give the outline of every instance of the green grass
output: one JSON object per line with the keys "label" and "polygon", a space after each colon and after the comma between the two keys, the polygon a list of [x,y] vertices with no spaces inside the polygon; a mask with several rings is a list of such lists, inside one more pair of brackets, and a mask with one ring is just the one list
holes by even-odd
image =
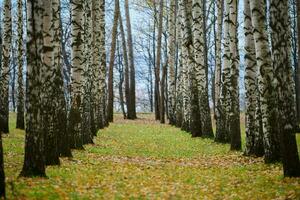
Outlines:
{"label": "green grass", "polygon": [[282,169],[281,164],[265,165],[261,158],[257,159],[242,156],[242,152],[229,152],[229,145],[217,144],[208,139],[192,138],[188,134],[168,125],[161,125],[151,120],[149,115],[143,114],[141,119],[134,121],[125,121],[118,115],[115,123],[111,124],[109,128],[100,131],[94,145],[85,146],[85,151],[73,151],[74,159],[62,159],[61,167],[47,167],[48,179],[35,178],[31,179],[17,178],[22,167],[24,150],[24,132],[13,128],[15,124],[15,115],[11,114],[11,134],[4,137],[5,168],[7,184],[8,199],[300,199],[300,179],[282,177]]}

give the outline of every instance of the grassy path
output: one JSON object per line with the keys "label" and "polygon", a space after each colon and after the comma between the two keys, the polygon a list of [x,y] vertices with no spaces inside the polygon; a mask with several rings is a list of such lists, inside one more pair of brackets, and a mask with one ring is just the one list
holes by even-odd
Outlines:
{"label": "grassy path", "polygon": [[86,151],[73,151],[74,159],[62,159],[61,167],[47,167],[48,179],[16,179],[21,169],[23,160],[24,132],[14,129],[11,134],[4,138],[5,166],[7,181],[8,199],[221,199],[300,199],[300,179],[282,179],[281,165],[264,165],[261,159],[255,159],[242,156],[240,152],[228,152],[229,146],[217,144],[210,140],[189,137],[190,135],[167,125],[161,125],[149,119],[148,115],[142,115],[143,119],[135,121],[124,121],[118,115],[115,122],[108,128],[100,132],[95,141],[95,145],[89,145],[85,147]]}

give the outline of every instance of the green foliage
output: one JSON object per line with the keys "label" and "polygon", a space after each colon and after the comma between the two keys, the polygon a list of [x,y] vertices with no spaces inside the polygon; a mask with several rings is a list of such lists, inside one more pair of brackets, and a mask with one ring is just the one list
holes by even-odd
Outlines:
{"label": "green foliage", "polygon": [[[34,179],[17,178],[22,167],[24,148],[24,132],[13,128],[16,116],[12,115],[11,134],[4,137],[5,168],[7,179],[8,199],[296,199],[300,197],[300,179],[292,178],[283,178],[281,164],[265,165],[261,158],[257,159],[243,156],[241,152],[229,152],[229,145],[217,144],[210,140],[189,137],[190,135],[168,125],[161,125],[150,120],[148,115],[141,115],[145,118],[135,121],[124,121],[117,116],[116,122],[106,129],[99,132],[94,145],[85,146],[86,151],[73,151],[74,159],[63,158],[61,167],[47,167],[47,179],[34,178]],[[298,143],[300,139],[298,134]]]}

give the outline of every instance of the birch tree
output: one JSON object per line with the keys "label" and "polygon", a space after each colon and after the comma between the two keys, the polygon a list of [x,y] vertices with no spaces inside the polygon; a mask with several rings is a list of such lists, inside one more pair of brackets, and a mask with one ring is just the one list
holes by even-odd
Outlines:
{"label": "birch tree", "polygon": [[296,0],[297,12],[297,22],[298,40],[298,66],[296,66],[295,73],[295,77],[296,95],[296,102],[298,125],[300,122],[300,60],[299,62],[300,56],[300,22],[300,0]]}
{"label": "birch tree", "polygon": [[91,13],[92,0],[85,0],[83,6],[83,11],[84,15],[83,20],[84,34],[83,38],[84,42],[83,53],[84,62],[82,63],[83,67],[83,77],[82,96],[82,127],[81,132],[83,144],[93,143],[92,139],[93,137],[93,131],[96,132],[95,128],[93,110],[92,111],[93,101],[93,97],[92,90],[94,78],[93,70],[92,65],[93,59],[91,51],[92,47],[93,40],[92,31],[92,23],[93,25]]}
{"label": "birch tree", "polygon": [[176,117],[176,127],[180,127],[179,128],[182,126],[183,118],[183,75],[182,70],[183,72],[182,45],[182,33],[181,29],[182,21],[182,17],[181,6],[180,8],[178,4],[177,7],[178,9],[177,14],[176,29],[177,35],[176,33],[177,49],[177,58],[178,56],[177,62],[177,66],[176,92],[176,113],[175,111]]}
{"label": "birch tree", "polygon": [[99,79],[100,77],[99,84],[99,100],[100,104],[99,109],[99,128],[103,128],[104,126],[108,126],[107,114],[106,105],[107,98],[106,91],[107,86],[106,83],[106,54],[105,43],[106,39],[105,36],[106,32],[105,25],[105,0],[99,0],[100,7],[99,16],[100,14],[100,19],[98,23],[100,24],[100,47],[99,45],[100,51],[100,74]]}
{"label": "birch tree", "polygon": [[60,0],[52,0],[52,24],[51,29],[52,27],[52,44],[53,52],[52,56],[53,78],[53,85],[52,83],[53,91],[53,96],[55,97],[53,100],[53,122],[54,132],[56,143],[57,152],[60,156],[67,157],[72,157],[72,155],[69,142],[70,138],[68,134],[66,126],[67,122],[67,108],[64,91],[63,68],[62,60],[61,53],[62,55],[61,40],[62,35],[61,18],[61,11]]}
{"label": "birch tree", "polygon": [[52,1],[45,1],[43,4],[44,8],[43,13],[43,25],[42,23],[43,31],[43,42],[42,61],[41,76],[42,90],[41,94],[42,106],[43,107],[42,111],[43,129],[45,136],[44,146],[45,150],[45,161],[46,165],[56,165],[60,164],[59,157],[58,147],[57,142],[58,144],[58,139],[54,127],[55,113],[55,108],[53,99],[57,97],[54,94],[54,78],[53,74],[54,70],[53,65],[53,46],[52,35],[53,37],[52,30]]}
{"label": "birch tree", "polygon": [[219,117],[219,115],[217,107],[220,102],[221,84],[222,78],[221,80],[222,68],[222,55],[221,57],[222,51],[222,42],[223,24],[224,4],[224,0],[218,0],[216,1],[217,11],[217,22],[216,20],[217,25],[216,42],[216,46],[215,50],[216,50],[215,54],[216,58],[215,73],[214,75],[215,79],[215,95],[214,93],[215,101],[214,99],[215,104],[214,109],[215,107],[214,113],[214,117],[217,122]]}
{"label": "birch tree", "polygon": [[23,40],[24,42],[23,33],[23,0],[18,0],[17,4],[18,6],[18,12],[17,17],[18,15],[17,25],[18,37],[17,41],[18,51],[18,93],[17,100],[18,98],[17,105],[17,113],[16,128],[24,130],[25,126],[24,117],[24,102],[25,98],[24,93],[24,81],[23,76],[24,52],[24,47]]}
{"label": "birch tree", "polygon": [[26,99],[26,124],[25,149],[24,164],[20,176],[30,177],[39,176],[43,177],[46,176],[45,169],[44,142],[44,137],[42,121],[42,106],[41,97],[42,89],[41,69],[43,66],[42,58],[43,44],[43,12],[45,8],[42,0],[27,0],[27,18],[28,22],[27,27],[27,76]]}
{"label": "birch tree", "polygon": [[[179,4],[179,11],[181,15],[181,25],[180,23],[181,29],[181,47],[182,67],[182,72],[181,70],[182,76],[182,100],[183,98],[182,105],[182,111],[183,113],[182,118],[182,122],[181,126],[182,130],[186,131],[190,131],[190,113],[191,109],[190,98],[190,85],[189,78],[190,78],[189,74],[188,51],[187,47],[188,43],[186,40],[187,36],[187,32],[188,30],[186,26],[188,25],[186,22],[186,13],[185,15],[186,10],[185,6],[187,6],[185,0],[181,0]],[[192,42],[191,40],[190,43]]]}
{"label": "birch tree", "polygon": [[272,54],[274,65],[274,70],[276,71],[275,78],[278,82],[277,84],[278,94],[278,109],[279,115],[278,119],[279,125],[279,135],[283,166],[284,176],[291,177],[300,177],[300,165],[295,134],[297,125],[296,112],[296,107],[294,97],[295,91],[291,60],[291,42],[290,44],[291,29],[289,15],[289,5],[288,1],[274,0],[270,0],[270,22],[272,46]]}
{"label": "birch tree", "polygon": [[222,57],[223,58],[222,77],[220,96],[219,102],[217,103],[216,110],[216,130],[215,141],[217,142],[226,143],[230,141],[228,126],[228,122],[227,114],[225,114],[229,112],[229,96],[228,92],[230,84],[229,85],[230,79],[230,50],[229,29],[229,15],[230,9],[229,5],[225,3],[224,25],[224,30],[223,49],[224,49]]}
{"label": "birch tree", "polygon": [[229,119],[228,124],[228,129],[230,133],[231,143],[231,150],[241,150],[241,141],[240,118],[239,95],[239,64],[238,41],[237,27],[238,27],[237,21],[238,13],[237,9],[238,5],[238,0],[227,0],[227,3],[230,8],[229,21],[229,29],[230,51],[230,85],[229,89],[230,105],[230,110],[228,118]]}
{"label": "birch tree", "polygon": [[[94,120],[95,125],[96,129],[103,128],[103,112],[101,108],[102,104],[101,100],[103,95],[101,89],[101,79],[102,75],[101,68],[102,63],[101,62],[101,35],[102,37],[101,30],[101,22],[102,18],[101,11],[101,1],[95,0],[92,1],[92,5],[93,35],[93,69],[94,73],[93,78],[94,78],[93,83],[93,92],[92,92],[94,96],[93,106],[93,110],[95,119]],[[94,131],[94,135],[96,134]]]}
{"label": "birch tree", "polygon": [[9,133],[9,82],[10,64],[10,60],[12,41],[12,26],[11,9],[12,11],[11,5],[11,1],[9,0],[5,0],[4,3],[3,24],[3,43],[1,48],[2,48],[2,65],[0,81],[0,132],[3,133]]}
{"label": "birch tree", "polygon": [[168,108],[169,114],[168,119],[169,117],[169,122],[171,125],[175,125],[175,119],[176,121],[175,112],[176,103],[175,105],[176,93],[176,85],[175,68],[175,64],[176,58],[175,60],[176,48],[176,1],[170,1],[169,12],[169,27],[168,34],[169,32],[168,43],[168,77],[169,75],[168,82],[168,88],[169,86],[168,93]]}
{"label": "birch tree", "polygon": [[[0,197],[5,199],[6,197],[5,180],[4,164],[3,151],[2,139],[2,135],[0,132]],[[2,49],[1,47],[0,50],[0,80],[2,77]],[[2,29],[2,28],[0,25],[0,44],[2,48]],[[0,17],[0,21],[2,22],[2,17]],[[0,87],[1,85],[1,79],[0,81]],[[0,13],[1,15],[1,11]]]}
{"label": "birch tree", "polygon": [[280,160],[280,153],[278,139],[278,112],[276,96],[276,91],[275,87],[276,81],[274,74],[271,55],[270,48],[268,40],[268,35],[266,27],[266,10],[265,12],[266,5],[264,1],[256,0],[251,0],[250,3],[254,39],[255,43],[256,55],[257,64],[259,72],[258,78],[259,92],[262,114],[263,130],[264,138],[265,162],[269,163],[271,162],[275,162]]}
{"label": "birch tree", "polygon": [[205,19],[203,9],[204,11],[204,2],[201,0],[194,0],[193,9],[193,17],[194,25],[193,23],[194,45],[195,69],[195,74],[197,82],[197,86],[199,95],[199,104],[201,123],[202,135],[205,137],[214,137],[213,132],[209,105],[208,102],[208,93],[207,72],[206,68],[207,68],[205,60],[208,59],[204,57],[208,54],[204,52],[208,49],[206,49],[205,36],[204,38],[205,33],[203,27],[206,22],[203,20]]}
{"label": "birch tree", "polygon": [[72,0],[71,3],[71,64],[72,70],[71,68],[72,73],[71,80],[71,106],[69,114],[68,133],[71,137],[70,144],[72,148],[76,148],[81,149],[83,148],[83,144],[81,132],[81,123],[82,119],[81,115],[82,111],[82,96],[83,74],[83,68],[82,63],[84,62],[83,53],[84,46],[83,41],[84,32],[83,31],[83,0]]}
{"label": "birch tree", "polygon": [[259,100],[260,99],[256,97],[259,96],[257,82],[258,69],[257,66],[255,50],[255,46],[253,34],[252,19],[250,9],[250,5],[249,0],[244,0],[244,23],[245,45],[245,78],[246,100],[246,110],[245,114],[246,122],[246,145],[245,154],[248,155],[262,156],[264,153],[263,143],[262,138],[263,138],[263,134],[261,130],[261,125]]}

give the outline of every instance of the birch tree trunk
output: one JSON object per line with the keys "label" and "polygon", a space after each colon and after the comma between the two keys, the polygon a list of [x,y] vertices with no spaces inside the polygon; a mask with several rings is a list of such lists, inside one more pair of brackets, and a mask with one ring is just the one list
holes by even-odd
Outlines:
{"label": "birch tree trunk", "polygon": [[[0,197],[5,199],[6,197],[5,180],[4,164],[3,151],[2,139],[2,135],[0,133]],[[0,79],[2,79],[2,49],[1,47],[0,50]],[[2,48],[2,28],[2,27],[0,27],[0,44]],[[0,80],[0,87],[2,87],[1,82]],[[2,17],[0,17],[0,21],[2,21]]]}
{"label": "birch tree trunk", "polygon": [[42,111],[43,129],[45,136],[45,165],[60,165],[58,147],[57,142],[58,144],[58,139],[56,133],[57,133],[54,126],[55,125],[54,121],[56,117],[54,113],[56,108],[53,101],[56,97],[54,94],[54,77],[53,75],[55,71],[53,65],[53,52],[52,15],[52,1],[44,1],[43,20],[43,46],[42,59],[43,65],[41,69],[41,81],[43,89],[41,94],[42,102],[42,107],[43,107]]}
{"label": "birch tree trunk", "polygon": [[254,39],[255,43],[256,55],[257,63],[259,72],[258,81],[260,97],[260,101],[262,113],[262,117],[264,138],[265,160],[267,163],[279,161],[280,159],[280,153],[278,139],[278,110],[276,96],[276,91],[275,86],[276,82],[275,78],[272,64],[272,60],[268,40],[268,35],[266,27],[266,16],[265,11],[266,5],[264,1],[256,0],[251,0],[250,5],[252,16],[252,22]]}
{"label": "birch tree trunk", "polygon": [[177,66],[176,92],[176,127],[180,127],[182,126],[183,112],[183,72],[182,74],[183,68],[183,64],[182,59],[183,61],[182,54],[182,33],[181,29],[182,19],[182,13],[180,9],[181,9],[178,4],[177,7],[178,7],[177,16],[176,29],[177,35],[176,33],[177,40],[176,38],[177,44],[177,58],[178,56],[177,62]]}
{"label": "birch tree trunk", "polygon": [[258,72],[255,50],[255,46],[253,34],[252,20],[249,0],[244,0],[244,23],[245,39],[246,37],[245,44],[245,78],[246,100],[246,110],[245,114],[246,122],[246,144],[245,155],[263,156],[264,154],[263,139],[263,135],[261,123],[262,123],[261,119],[259,98],[256,97],[259,96],[257,82],[258,82],[257,78]]}
{"label": "birch tree trunk", "polygon": [[229,92],[228,92],[230,84],[230,50],[229,29],[229,16],[230,8],[226,2],[225,6],[224,25],[224,39],[223,46],[224,50],[223,55],[223,61],[222,78],[220,98],[216,105],[216,117],[217,115],[216,122],[216,130],[215,141],[217,142],[226,143],[230,141],[228,126],[227,121],[228,121],[227,114],[229,111]]}
{"label": "birch tree trunk", "polygon": [[183,113],[181,129],[188,132],[190,131],[191,106],[190,79],[189,81],[190,77],[189,71],[190,73],[189,62],[189,51],[187,47],[192,44],[192,40],[188,41],[189,37],[187,36],[189,35],[188,31],[189,31],[188,27],[190,23],[190,20],[188,20],[186,11],[191,9],[191,4],[187,9],[186,6],[189,6],[188,5],[186,0],[181,0],[179,4],[179,8],[181,15],[181,34],[182,38],[181,42],[182,70],[182,79],[183,81],[182,92],[183,104],[182,102],[183,108],[182,106]]}
{"label": "birch tree trunk", "polygon": [[[201,74],[204,64],[205,63],[200,63],[203,61],[204,57],[202,45],[203,45],[203,30],[202,28],[203,22],[202,8],[203,2],[198,0],[194,0],[192,3],[192,7],[193,9],[191,18],[186,26],[190,26],[190,30],[186,32],[191,34],[189,39],[191,43],[188,50],[190,63],[193,62],[193,63],[189,65],[191,67],[190,71],[191,83],[191,116],[190,125],[192,136],[195,137],[203,136],[202,127],[203,123],[200,112],[202,105],[200,102],[200,98],[201,92],[200,92],[202,84],[202,80],[200,80]],[[186,17],[188,17],[188,11],[186,11]],[[185,42],[188,40],[184,40]]]}
{"label": "birch tree trunk", "polygon": [[12,42],[12,25],[11,10],[12,10],[11,6],[11,2],[10,0],[6,0],[4,1],[3,26],[3,43],[1,49],[2,47],[2,68],[0,80],[0,132],[3,133],[9,133],[9,87],[10,65],[10,58]]}
{"label": "birch tree trunk", "polygon": [[71,0],[71,13],[72,17],[71,22],[71,64],[72,68],[71,87],[71,107],[69,115],[68,131],[70,136],[72,138],[70,142],[71,148],[82,149],[83,147],[83,143],[81,133],[81,124],[82,102],[83,72],[83,67],[82,63],[84,62],[83,53],[84,48],[83,39],[84,34],[83,29],[83,0]]}
{"label": "birch tree trunk", "polygon": [[99,99],[100,104],[99,109],[99,127],[102,128],[105,126],[108,126],[106,103],[107,99],[106,92],[107,85],[106,84],[106,54],[105,43],[106,39],[105,36],[106,32],[105,25],[105,0],[99,0],[100,8],[100,19],[98,23],[100,24],[100,47],[99,45],[100,51],[100,78],[99,82],[100,86],[99,90],[99,95],[100,95]]}
{"label": "birch tree trunk", "polygon": [[296,66],[295,73],[295,78],[296,98],[297,114],[298,124],[300,124],[300,60],[299,62],[300,58],[300,24],[300,0],[298,0],[296,1],[297,7],[297,22],[298,40],[298,65]]}
{"label": "birch tree trunk", "polygon": [[93,34],[93,66],[92,64],[93,72],[93,83],[92,94],[94,99],[93,102],[93,110],[95,119],[94,120],[94,125],[97,130],[93,130],[93,132],[94,136],[95,136],[98,129],[103,128],[103,114],[101,110],[101,96],[104,94],[101,94],[101,62],[101,25],[100,20],[101,22],[101,8],[100,1],[96,0],[92,0],[92,12]]}
{"label": "birch tree trunk", "polygon": [[207,68],[207,63],[205,62],[207,53],[206,52],[205,33],[203,27],[206,22],[204,20],[204,11],[203,13],[204,7],[203,8],[204,3],[203,0],[194,0],[193,7],[193,15],[194,22],[193,26],[194,42],[194,48],[195,70],[195,74],[196,78],[199,97],[199,104],[201,123],[201,128],[202,136],[207,137],[214,137],[212,129],[212,125],[209,105],[208,100]]}
{"label": "birch tree trunk", "polygon": [[215,95],[214,93],[215,98],[214,103],[215,101],[214,111],[215,115],[214,116],[216,121],[218,120],[219,114],[217,111],[217,108],[220,100],[221,88],[221,84],[222,64],[222,60],[221,56],[222,50],[221,45],[222,47],[222,41],[223,25],[224,5],[224,0],[217,0],[216,4],[217,4],[217,27],[216,42],[216,50],[215,54],[216,58],[215,75],[214,73],[215,81]]}
{"label": "birch tree trunk", "polygon": [[300,177],[300,165],[295,134],[297,124],[295,99],[294,97],[295,91],[291,60],[291,46],[290,42],[291,30],[289,15],[289,5],[288,1],[274,0],[270,0],[270,22],[273,58],[274,64],[274,70],[276,71],[275,78],[278,82],[277,86],[278,90],[278,107],[279,115],[278,119],[279,125],[279,134],[284,174],[287,177]]}
{"label": "birch tree trunk", "polygon": [[156,52],[155,71],[155,87],[156,95],[155,99],[156,105],[156,119],[159,120],[161,119],[160,113],[161,114],[160,108],[161,102],[162,104],[161,99],[160,94],[161,96],[160,85],[161,82],[160,78],[161,60],[162,42],[163,23],[163,0],[160,0],[160,4],[159,9],[160,7],[158,14],[159,14],[158,23],[157,43],[156,48]]}
{"label": "birch tree trunk", "polygon": [[176,48],[175,50],[176,42],[176,4],[175,0],[174,1],[170,1],[169,14],[169,27],[168,34],[169,32],[168,43],[168,66],[169,70],[168,71],[169,75],[168,84],[169,89],[168,90],[168,104],[169,108],[168,109],[169,113],[168,118],[169,116],[169,122],[171,125],[175,125],[175,118],[176,120],[175,114],[175,110],[176,106],[175,102],[176,96],[176,87],[175,66],[175,58]]}
{"label": "birch tree trunk", "polygon": [[246,100],[246,110],[245,114],[246,122],[246,144],[245,155],[249,155],[262,156],[264,153],[262,137],[261,133],[259,130],[263,127],[259,127],[261,123],[257,123],[256,121],[262,121],[258,118],[256,110],[260,108],[257,96],[259,95],[258,91],[257,82],[258,69],[257,66],[255,50],[255,46],[253,34],[252,20],[251,16],[249,0],[244,0],[244,22],[245,44],[245,78]]}
{"label": "birch tree trunk", "polygon": [[237,12],[238,0],[227,0],[228,7],[230,5],[229,26],[229,33],[231,58],[230,65],[230,85],[229,89],[230,105],[229,119],[228,123],[231,140],[231,150],[241,150],[241,138],[240,121],[240,117],[239,94],[239,64],[238,43],[237,26],[238,28],[237,22],[238,10]]}
{"label": "birch tree trunk", "polygon": [[208,52],[209,48],[207,42],[208,42],[207,33],[207,23],[208,19],[206,9],[207,0],[202,0],[202,16],[203,20],[202,21],[203,25],[202,28],[203,32],[202,36],[203,36],[202,40],[203,40],[204,63],[205,73],[205,77],[202,82],[204,89],[205,90],[201,91],[200,90],[201,94],[199,97],[199,101],[204,103],[203,104],[201,109],[201,106],[200,106],[203,136],[209,138],[214,138],[214,135],[212,125],[211,112],[209,98],[209,92],[208,67],[209,69],[208,62]]}
{"label": "birch tree trunk", "polygon": [[92,44],[93,40],[92,29],[92,23],[93,25],[91,13],[92,0],[85,0],[83,5],[84,15],[84,52],[83,50],[84,56],[84,62],[82,63],[83,67],[83,81],[82,94],[83,92],[82,101],[82,126],[81,133],[83,141],[83,144],[93,144],[93,137],[95,131],[96,133],[94,121],[94,114],[92,108],[93,104],[93,100],[92,90],[94,78],[93,67],[93,60],[92,53],[90,52],[93,48]]}
{"label": "birch tree trunk", "polygon": [[158,87],[160,87],[158,91],[159,91],[159,103],[160,121],[161,123],[165,123],[165,89],[164,91],[165,84],[166,65],[162,64],[162,44],[163,30],[163,26],[164,18],[163,20],[164,10],[164,0],[160,0],[159,10],[158,33],[157,40],[158,38],[157,45],[157,53],[156,68],[157,72],[159,72],[160,68],[162,70],[162,74],[160,78],[159,73],[158,73],[157,73],[159,81]]}
{"label": "birch tree trunk", "polygon": [[69,141],[70,141],[70,137],[68,134],[66,126],[67,122],[67,108],[64,91],[63,68],[62,59],[61,55],[62,55],[61,39],[62,35],[61,18],[60,16],[61,12],[60,0],[52,0],[52,31],[53,29],[52,38],[53,53],[52,58],[52,65],[54,73],[53,84],[53,89],[54,103],[52,108],[54,114],[53,118],[54,128],[54,133],[56,137],[56,141],[59,155],[65,157],[72,157]]}
{"label": "birch tree trunk", "polygon": [[190,98],[190,106],[190,110],[189,117],[190,121],[189,131],[191,132],[192,136],[193,137],[197,137],[202,136],[202,129],[201,125],[202,125],[200,110],[199,97],[199,90],[198,86],[199,84],[197,75],[199,72],[199,66],[196,62],[195,60],[195,56],[194,35],[195,32],[193,24],[194,23],[193,12],[193,11],[197,9],[192,9],[193,7],[193,2],[192,0],[189,0],[185,1],[185,10],[184,14],[185,18],[185,34],[183,38],[183,44],[186,45],[187,50],[188,62],[187,61],[189,68],[188,73],[190,78],[189,82]]}
{"label": "birch tree trunk", "polygon": [[24,54],[23,56],[24,51],[24,47],[23,40],[24,42],[23,33],[23,0],[18,0],[18,22],[17,26],[18,36],[17,44],[18,48],[18,92],[17,100],[18,98],[17,105],[17,113],[16,128],[24,130],[25,129],[24,114],[24,98],[25,100],[24,93],[24,83],[23,74]]}
{"label": "birch tree trunk", "polygon": [[44,177],[46,176],[45,169],[44,142],[44,138],[45,136],[43,131],[42,116],[42,107],[41,96],[42,90],[41,73],[41,69],[43,65],[42,61],[43,41],[43,11],[45,8],[42,0],[27,0],[27,21],[28,19],[27,28],[27,76],[26,99],[26,124],[25,149],[24,164],[20,176],[31,177],[37,176]]}

